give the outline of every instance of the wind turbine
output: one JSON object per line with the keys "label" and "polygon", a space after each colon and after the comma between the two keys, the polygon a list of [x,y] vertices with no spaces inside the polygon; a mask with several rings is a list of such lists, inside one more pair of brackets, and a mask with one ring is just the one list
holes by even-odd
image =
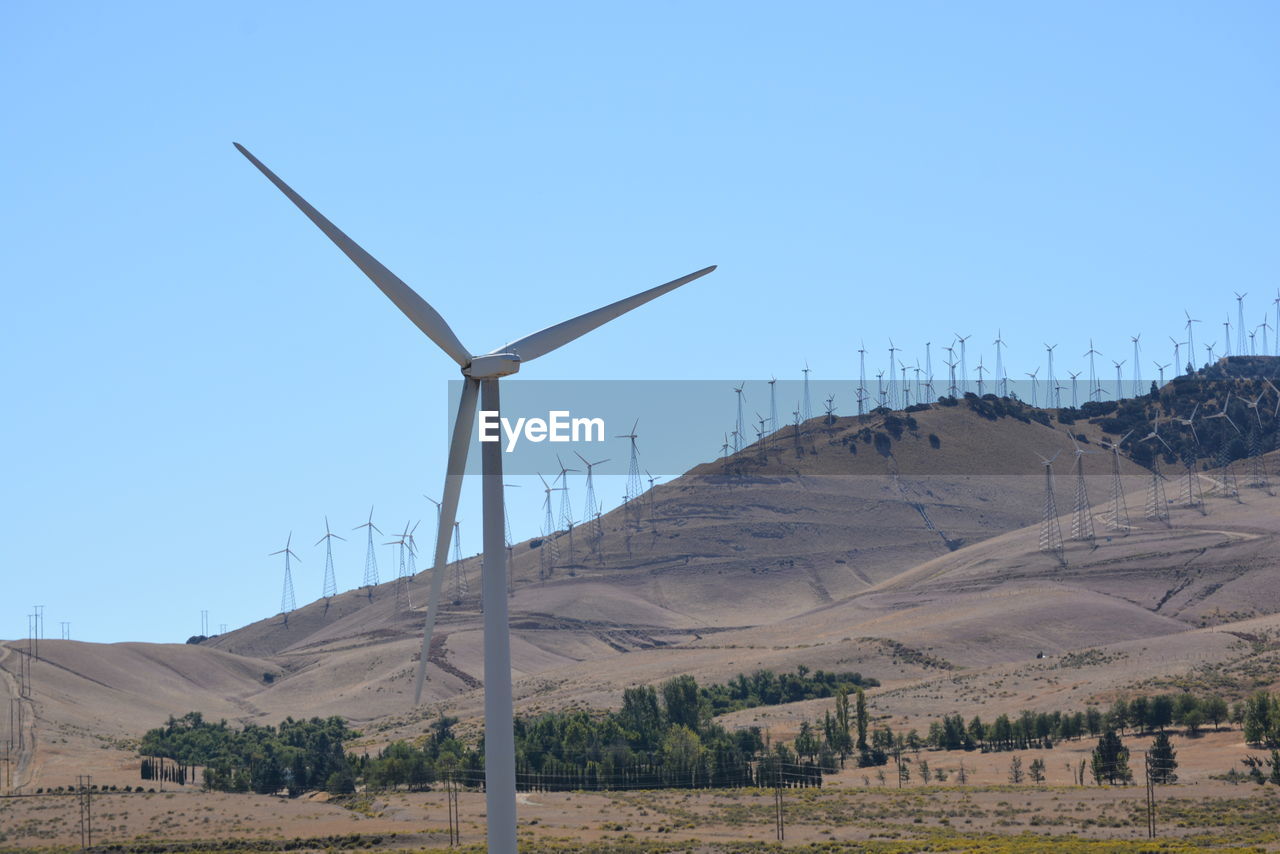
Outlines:
{"label": "wind turbine", "polygon": [[1268,341],[1268,331],[1272,328],[1269,323],[1267,317],[1264,315],[1262,323],[1258,327],[1262,332],[1262,340],[1261,355],[1267,355],[1269,350]]}
{"label": "wind turbine", "polygon": [[[408,286],[329,221],[237,142],[235,147],[344,252],[418,328],[459,365],[465,378],[451,440],[440,529],[445,530],[454,521],[477,405],[500,418],[499,378],[515,374],[523,364],[549,353],[645,303],[715,270],[714,265],[524,337],[485,354],[471,354],[438,312]],[[489,851],[504,854],[517,850],[514,734],[506,559],[503,537],[504,502],[502,472],[502,445],[496,441],[482,443],[483,539],[484,637],[487,840]],[[415,707],[419,702],[439,598],[445,555],[438,546],[415,691]]]}
{"label": "wind turbine", "polygon": [[1071,436],[1073,448],[1075,476],[1075,494],[1070,536],[1072,540],[1086,541],[1092,544],[1095,540],[1095,533],[1090,505],[1087,494],[1086,482],[1083,467],[1083,457],[1089,453],[1080,447],[1073,436]]}
{"label": "wind turbine", "polygon": [[996,349],[996,362],[995,375],[996,393],[998,397],[1008,397],[1007,380],[1005,375],[1002,354],[1002,347],[1006,346],[1002,338],[1002,332],[998,328],[997,337],[993,343]]}
{"label": "wind turbine", "polygon": [[331,548],[331,540],[335,538],[346,541],[345,539],[331,532],[328,520],[326,515],[325,520],[326,533],[316,544],[325,543],[326,551],[326,559],[323,583],[323,597],[327,600],[336,595],[336,581]]}
{"label": "wind turbine", "polygon": [[549,484],[539,472],[538,476],[544,487],[544,501],[543,546],[548,549],[543,554],[542,562],[543,578],[549,577],[551,573],[559,562],[558,544],[555,536],[557,529],[552,504],[551,493],[562,488],[553,486],[555,479]]}
{"label": "wind turbine", "polygon": [[1203,345],[1207,352],[1207,359],[1209,364],[1213,364],[1215,360],[1214,357],[1214,349],[1216,345],[1216,341]]}
{"label": "wind turbine", "polygon": [[1139,397],[1141,393],[1139,375],[1139,360],[1140,342],[1141,333],[1130,338],[1133,344],[1132,379],[1133,386],[1132,395],[1135,399]]}
{"label": "wind turbine", "polygon": [[1131,528],[1120,470],[1120,445],[1135,432],[1131,430],[1118,440],[1109,443],[1112,454],[1112,491],[1111,512],[1106,520],[1108,529],[1127,535]]}
{"label": "wind turbine", "polygon": [[1046,408],[1061,408],[1060,400],[1056,399],[1056,395],[1054,391],[1057,384],[1053,366],[1053,352],[1057,345],[1050,345],[1046,343],[1045,346],[1047,354],[1047,375],[1046,379],[1049,391],[1046,402]]}
{"label": "wind turbine", "polygon": [[1173,365],[1175,369],[1175,376],[1181,375],[1183,368],[1180,358],[1180,348],[1183,342],[1179,342],[1170,335],[1170,340],[1173,345],[1174,351],[1174,358]]}
{"label": "wind turbine", "polygon": [[1171,365],[1167,363],[1163,365],[1157,362],[1152,363],[1158,368],[1159,374],[1159,386],[1164,387],[1164,370]]}
{"label": "wind turbine", "polygon": [[803,409],[804,421],[809,421],[812,417],[812,411],[809,380],[809,374],[811,370],[806,359],[803,371],[804,378],[803,385]]}
{"label": "wind turbine", "polygon": [[287,539],[286,548],[269,554],[268,556],[273,556],[281,554],[285,555],[284,564],[284,579],[280,612],[285,618],[287,624],[288,615],[296,606],[291,571],[290,558],[301,561],[296,554],[291,551],[291,531]]}
{"label": "wind turbine", "polygon": [[901,409],[899,401],[899,393],[897,388],[895,352],[897,351],[891,338],[889,341],[889,388],[888,392],[889,406],[892,409]]}
{"label": "wind turbine", "polygon": [[1048,458],[1039,456],[1045,470],[1045,499],[1039,543],[1039,550],[1052,553],[1061,561],[1063,560],[1063,546],[1060,526],[1057,512],[1052,464],[1059,452]]}
{"label": "wind turbine", "polygon": [[[1163,476],[1160,470],[1159,455],[1159,449],[1153,454],[1152,473],[1152,479],[1149,486],[1146,505],[1145,516],[1148,520],[1169,522],[1168,503],[1163,484]],[[1159,421],[1158,416],[1153,423],[1153,431],[1139,441],[1148,441],[1154,439],[1160,442],[1171,455],[1173,450],[1158,432]]]}
{"label": "wind turbine", "polygon": [[[1226,440],[1220,443],[1217,463],[1221,472],[1220,493],[1226,497],[1234,497],[1240,502],[1239,492],[1232,461],[1230,457],[1229,444]],[[1229,416],[1228,410],[1231,396],[1229,391],[1221,411],[1205,417],[1205,421],[1222,418],[1226,420],[1232,427],[1238,435],[1242,435],[1240,429]]]}
{"label": "wind turbine", "polygon": [[1103,354],[1095,349],[1093,343],[1092,339],[1090,339],[1090,346],[1088,351],[1084,355],[1089,357],[1089,381],[1088,398],[1093,401],[1096,395],[1100,390],[1097,382],[1094,357]]}
{"label": "wind turbine", "polygon": [[1037,378],[1039,367],[1038,367],[1032,372],[1026,373],[1031,382],[1031,407],[1038,407],[1037,396]]}
{"label": "wind turbine", "polygon": [[560,467],[559,479],[562,485],[559,517],[561,525],[567,531],[568,549],[568,565],[576,565],[576,558],[573,535],[574,522],[570,499],[570,495],[567,483],[567,473],[580,471],[579,470],[565,467],[557,454],[557,462]]}
{"label": "wind turbine", "polygon": [[[615,436],[615,438],[627,438],[630,443],[630,457],[624,497],[626,515],[629,517],[638,512],[632,505],[642,492],[637,443],[638,435],[637,431],[638,417],[633,425],[633,429],[627,434]],[[735,442],[735,449],[740,442],[740,436]]]}
{"label": "wind turbine", "polygon": [[966,355],[966,340],[973,335],[960,336],[957,332],[955,336],[960,346],[960,381],[962,394],[968,392],[968,381]]}
{"label": "wind turbine", "polygon": [[[589,540],[591,552],[598,554],[603,536],[603,530],[600,518],[600,506],[597,500],[593,480],[593,467],[608,462],[609,458],[593,462],[589,461],[579,453],[575,452],[586,466],[586,497],[584,507],[584,520],[590,520]],[[726,435],[726,442],[722,451],[727,453],[728,445]]]}
{"label": "wind turbine", "polygon": [[379,535],[383,534],[372,522],[373,505],[370,512],[367,522],[352,529],[357,530],[363,528],[367,530],[367,542],[366,559],[362,586],[368,589],[368,598],[372,599],[373,589],[380,583],[378,571],[375,546],[373,540],[373,534],[375,530]]}
{"label": "wind turbine", "polygon": [[1072,409],[1077,409],[1079,405],[1078,402],[1078,378],[1081,372],[1072,372],[1068,372],[1071,381],[1072,405]]}
{"label": "wind turbine", "polygon": [[[1194,360],[1194,345],[1193,324],[1201,321],[1190,316],[1189,311],[1183,311],[1186,316],[1186,324],[1188,339],[1187,344],[1188,346],[1189,360]],[[1188,361],[1188,373],[1193,373],[1195,369],[1192,361]]]}
{"label": "wind turbine", "polygon": [[1113,360],[1116,371],[1116,401],[1123,399],[1122,365],[1126,362],[1122,361],[1117,362]]}
{"label": "wind turbine", "polygon": [[[865,402],[868,391],[866,384],[865,356],[866,352],[865,342],[860,342],[859,355],[859,378],[858,401],[858,415],[863,417],[866,413]],[[771,427],[775,432],[778,428],[776,417],[776,406],[771,405],[772,416]]]}
{"label": "wind turbine", "polygon": [[1244,339],[1245,335],[1245,327],[1243,305],[1243,300],[1247,293],[1243,293],[1235,292],[1238,306],[1237,333],[1237,350],[1242,355],[1246,354]]}
{"label": "wind turbine", "polygon": [[1230,323],[1229,315],[1223,324],[1224,328],[1224,356],[1231,356],[1231,346]]}
{"label": "wind turbine", "polygon": [[736,453],[741,450],[740,440],[743,433],[743,399],[742,397],[745,381],[732,388],[736,395],[736,411],[735,428],[734,433],[739,438],[735,441],[734,452]]}
{"label": "wind turbine", "polygon": [[[770,389],[770,403],[769,432],[774,432],[778,429],[777,418],[776,387],[776,377],[772,377],[768,384]],[[859,397],[859,412],[861,415],[862,409],[862,401]]]}

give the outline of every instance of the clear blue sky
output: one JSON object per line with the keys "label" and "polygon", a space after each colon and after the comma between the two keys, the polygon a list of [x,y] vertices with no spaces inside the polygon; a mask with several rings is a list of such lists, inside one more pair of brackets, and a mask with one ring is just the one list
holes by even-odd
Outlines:
{"label": "clear blue sky", "polygon": [[[346,534],[375,505],[384,531],[429,514],[443,472],[446,384],[457,369],[230,146],[237,139],[431,301],[477,351],[711,263],[719,271],[526,368],[536,379],[797,378],[806,358],[819,379],[855,377],[858,341],[881,354],[890,336],[910,354],[970,332],[990,366],[996,328],[1003,329],[1014,375],[1040,364],[1045,340],[1061,344],[1060,376],[1093,337],[1107,357],[1129,358],[1128,337],[1140,331],[1161,363],[1186,309],[1207,321],[1196,340],[1218,340],[1236,290],[1248,291],[1249,324],[1259,323],[1277,289],[1279,6],[1267,2],[438,4],[412,3],[9,3],[0,6],[0,78],[5,103],[0,149],[3,380],[0,637],[23,637],[31,603],[45,604],[47,637],[67,619],[77,640],[183,640],[199,628],[199,610],[232,627],[276,612],[281,566],[267,556],[294,530],[299,601],[319,595],[324,513]],[[358,584],[364,551],[355,539],[339,552],[339,586]],[[535,532],[538,495],[526,488],[512,513],[517,537]],[[470,485],[462,514],[469,553],[478,548],[478,484]]]}

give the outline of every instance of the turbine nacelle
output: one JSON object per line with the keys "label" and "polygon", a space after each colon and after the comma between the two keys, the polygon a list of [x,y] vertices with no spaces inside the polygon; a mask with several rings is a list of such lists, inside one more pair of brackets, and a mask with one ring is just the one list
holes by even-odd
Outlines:
{"label": "turbine nacelle", "polygon": [[473,379],[493,379],[518,373],[521,361],[518,355],[510,353],[492,353],[472,358],[462,369],[462,373]]}

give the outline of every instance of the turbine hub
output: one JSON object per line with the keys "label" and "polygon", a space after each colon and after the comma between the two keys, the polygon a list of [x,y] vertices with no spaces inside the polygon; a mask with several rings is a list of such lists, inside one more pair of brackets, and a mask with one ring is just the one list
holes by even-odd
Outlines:
{"label": "turbine hub", "polygon": [[463,374],[473,379],[492,379],[513,374],[519,371],[520,361],[518,356],[512,353],[498,353],[474,357],[462,370]]}

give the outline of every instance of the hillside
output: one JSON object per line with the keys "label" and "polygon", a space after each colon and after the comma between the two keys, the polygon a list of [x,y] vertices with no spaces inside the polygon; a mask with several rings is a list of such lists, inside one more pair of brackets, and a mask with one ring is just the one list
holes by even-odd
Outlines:
{"label": "hillside", "polygon": [[[980,686],[1006,683],[1039,654],[1060,657],[1085,648],[1115,649],[1147,669],[1080,670],[1069,695],[1082,700],[1137,679],[1182,674],[1191,662],[1224,665],[1240,653],[1225,630],[1280,613],[1277,573],[1280,500],[1265,490],[1242,487],[1238,497],[1212,497],[1222,472],[1198,465],[1209,512],[1175,508],[1168,524],[1141,518],[1150,472],[1128,457],[1102,450],[1117,413],[1050,413],[1009,402],[971,400],[908,412],[810,421],[798,431],[790,426],[731,457],[701,465],[643,496],[638,515],[616,509],[602,518],[604,535],[595,554],[577,530],[572,562],[564,531],[554,541],[560,560],[544,563],[553,544],[539,539],[514,545],[511,608],[518,705],[525,709],[613,705],[622,687],[689,671],[700,679],[724,679],[744,669],[807,666],[860,670],[885,683],[872,697],[882,714],[920,714],[919,687],[927,685],[965,702],[1033,702],[1062,692],[1026,676],[1024,690],[988,694]],[[426,708],[409,712],[429,571],[409,582],[411,609],[397,609],[392,583],[348,592],[192,645],[43,643],[32,673],[38,749],[22,759],[25,780],[63,773],[86,746],[105,748],[98,758],[120,775],[133,766],[126,740],[171,715],[197,709],[212,717],[266,722],[293,716],[341,714],[385,737],[420,732],[420,719],[444,704],[465,716],[478,714],[483,675],[479,601],[474,594],[445,605],[432,651]],[[1061,530],[1070,532],[1074,448],[1079,448],[1098,539],[1093,544],[1068,542],[1061,560],[1038,549],[1045,483],[1042,458],[1053,458]],[[1114,465],[1118,465],[1133,530],[1107,533]],[[12,641],[0,650],[5,694],[16,696],[17,655]],[[1155,668],[1143,644],[1174,648],[1184,651]],[[1142,404],[1141,415],[1165,411],[1155,398]]]}

